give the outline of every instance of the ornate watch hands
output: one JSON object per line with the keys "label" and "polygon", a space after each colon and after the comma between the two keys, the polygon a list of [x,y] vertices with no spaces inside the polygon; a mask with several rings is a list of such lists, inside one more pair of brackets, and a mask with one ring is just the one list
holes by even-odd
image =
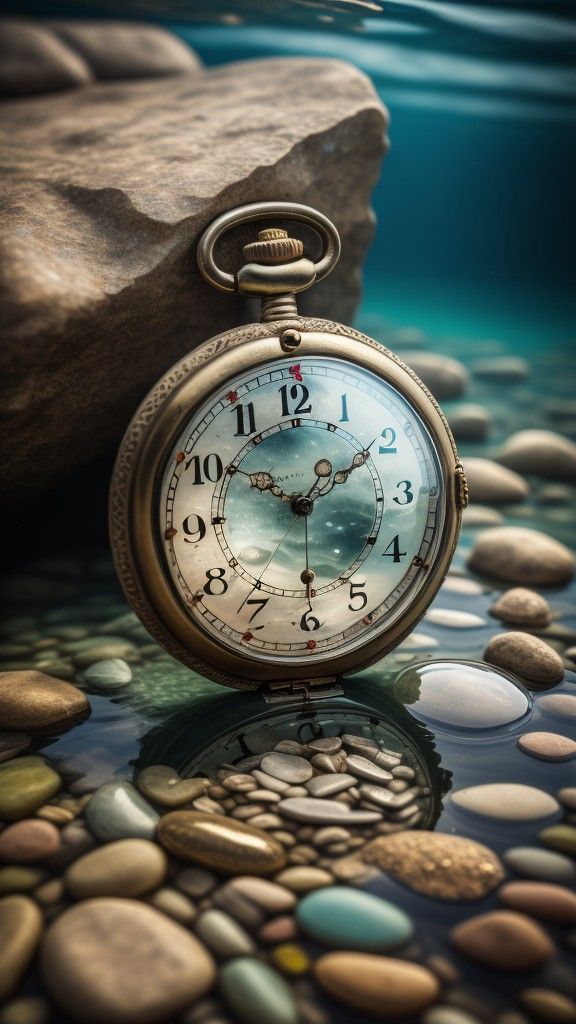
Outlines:
{"label": "ornate watch hands", "polygon": [[[366,450],[357,453],[349,466],[344,468],[333,473],[333,468],[328,459],[321,459],[315,464],[314,471],[316,475],[316,479],[309,491],[307,495],[311,500],[315,500],[330,493],[335,485],[345,483],[353,470],[358,468],[365,464],[370,455],[370,449],[374,443],[375,438]],[[330,477],[326,483],[319,487],[318,484],[320,479]]]}
{"label": "ornate watch hands", "polygon": [[262,493],[268,490],[275,496],[280,498],[283,502],[290,502],[295,495],[285,493],[276,483],[271,475],[266,471],[258,471],[250,473],[237,468],[236,472],[247,477],[250,481],[252,487],[258,490]]}

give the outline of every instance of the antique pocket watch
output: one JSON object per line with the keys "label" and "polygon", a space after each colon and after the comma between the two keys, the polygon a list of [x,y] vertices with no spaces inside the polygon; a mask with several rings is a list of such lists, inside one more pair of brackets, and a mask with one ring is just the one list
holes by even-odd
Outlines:
{"label": "antique pocket watch", "polygon": [[[339,694],[343,675],[373,663],[399,644],[425,612],[449,569],[467,496],[465,479],[448,426],[435,400],[414,373],[378,343],[342,324],[299,316],[295,295],[328,274],[338,259],[340,244],[335,225],[315,210],[295,203],[251,203],[222,215],[204,232],[196,254],[202,275],[219,290],[262,298],[262,320],[212,337],[173,366],[146,397],[129,426],[119,452],[112,482],[110,520],[115,565],[127,598],[146,628],[171,655],[220,684],[260,692],[270,702]],[[259,221],[267,224],[244,249],[245,263],[234,276],[216,266],[215,244],[231,228]],[[322,257],[315,263],[304,256],[302,242],[272,225],[279,219],[311,225],[322,239]]]}

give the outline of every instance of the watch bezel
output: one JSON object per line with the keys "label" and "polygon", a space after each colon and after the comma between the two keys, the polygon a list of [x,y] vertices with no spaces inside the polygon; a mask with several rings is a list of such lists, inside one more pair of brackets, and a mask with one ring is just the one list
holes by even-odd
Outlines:
{"label": "watch bezel", "polygon": [[[149,393],[133,417],[120,447],[112,480],[110,499],[110,536],[116,570],[127,599],[147,630],[168,652],[189,667],[219,683],[239,689],[257,690],[264,684],[285,681],[331,679],[366,667],[393,650],[421,619],[447,573],[458,537],[461,513],[456,485],[460,467],[454,441],[438,404],[417,376],[391,352],[360,332],[330,321],[300,318],[293,322],[252,324],[225,333],[209,340],[177,362]],[[435,559],[426,571],[426,580],[400,619],[355,650],[325,659],[313,654],[305,664],[278,664],[258,660],[246,652],[227,649],[203,631],[186,612],[169,576],[157,528],[157,500],[160,478],[170,452],[185,423],[206,398],[227,380],[262,363],[287,357],[279,338],[289,328],[296,328],[301,336],[297,355],[331,356],[368,369],[394,386],[412,404],[433,439],[444,482],[441,513],[443,525]]]}

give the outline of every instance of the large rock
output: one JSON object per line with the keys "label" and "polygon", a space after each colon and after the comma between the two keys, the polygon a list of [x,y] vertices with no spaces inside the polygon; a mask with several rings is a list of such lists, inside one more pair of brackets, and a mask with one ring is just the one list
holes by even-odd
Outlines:
{"label": "large rock", "polygon": [[[335,60],[292,58],[235,64],[147,82],[96,83],[55,95],[4,104],[0,114],[7,136],[3,150],[3,270],[0,282],[7,324],[0,366],[4,386],[0,406],[7,440],[2,485],[15,498],[40,491],[114,446],[146,391],[176,359],[211,335],[236,325],[245,314],[238,299],[220,294],[202,281],[193,256],[201,231],[222,211],[256,200],[292,200],[317,207],[334,220],[342,236],[343,256],[337,269],[302,300],[303,312],[348,322],[359,299],[361,264],[374,227],[369,198],[385,147],[386,114],[369,80],[354,67]],[[237,267],[246,230],[231,236],[223,261]]]}

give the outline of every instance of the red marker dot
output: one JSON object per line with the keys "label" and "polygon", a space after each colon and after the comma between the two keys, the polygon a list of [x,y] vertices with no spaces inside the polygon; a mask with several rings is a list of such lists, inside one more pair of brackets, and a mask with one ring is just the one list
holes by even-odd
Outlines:
{"label": "red marker dot", "polygon": [[308,640],[306,645],[309,650],[313,650],[317,647],[317,643],[315,640],[311,639],[309,640]]}
{"label": "red marker dot", "polygon": [[233,390],[228,393],[226,397],[227,397],[227,399],[231,404],[236,402],[238,397],[238,395],[237,391]]}
{"label": "red marker dot", "polygon": [[300,364],[295,364],[289,368],[289,372],[292,377],[297,381],[302,381],[302,377]]}
{"label": "red marker dot", "polygon": [[252,632],[248,631],[246,631],[243,636],[242,639],[243,641],[248,642],[253,638],[253,636]]}
{"label": "red marker dot", "polygon": [[178,452],[175,457],[176,464],[177,463],[181,463],[185,460],[186,456],[184,452]]}

